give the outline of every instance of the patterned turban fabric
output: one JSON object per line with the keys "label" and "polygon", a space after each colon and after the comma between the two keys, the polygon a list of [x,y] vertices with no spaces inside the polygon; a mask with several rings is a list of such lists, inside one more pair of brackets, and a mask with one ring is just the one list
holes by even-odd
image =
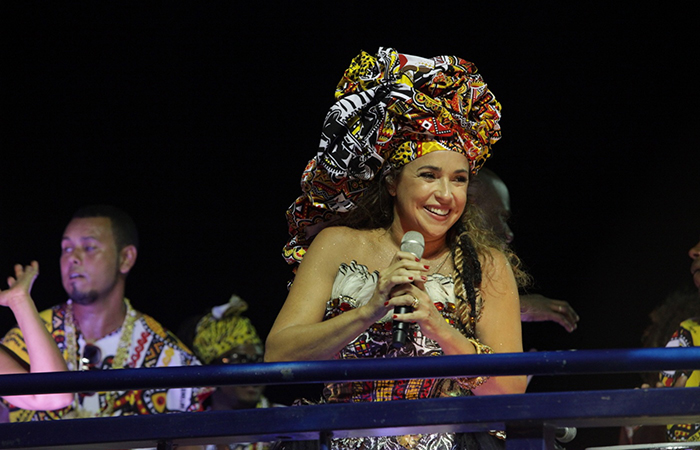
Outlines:
{"label": "patterned turban fabric", "polygon": [[291,238],[282,253],[289,265],[300,263],[314,236],[323,228],[353,208],[369,184],[377,175],[382,176],[391,168],[398,168],[432,151],[443,150],[455,151],[465,155],[470,162],[472,172],[476,173],[490,155],[491,146],[501,137],[500,127],[501,107],[472,63],[455,56],[439,56],[429,59],[399,53],[391,48],[380,48],[376,56],[363,52],[353,59],[336,88],[336,102],[330,109],[324,121],[318,154],[307,164],[301,180],[302,193],[286,212]]}
{"label": "patterned turban fabric", "polygon": [[250,343],[262,345],[262,342],[250,320],[241,315],[248,307],[247,303],[234,294],[227,304],[215,307],[197,323],[195,334],[192,347],[196,355],[204,364],[209,364],[218,357],[230,351],[237,346]]}

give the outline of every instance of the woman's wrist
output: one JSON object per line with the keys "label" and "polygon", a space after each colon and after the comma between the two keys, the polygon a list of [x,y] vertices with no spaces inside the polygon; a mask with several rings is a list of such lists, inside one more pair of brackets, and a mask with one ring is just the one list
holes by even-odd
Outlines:
{"label": "woman's wrist", "polygon": [[480,351],[485,347],[477,339],[468,338],[457,329],[445,322],[448,329],[444,334],[442,339],[435,339],[443,350],[443,353],[447,355],[461,355],[487,353],[489,351]]}
{"label": "woman's wrist", "polygon": [[369,302],[356,308],[356,313],[360,316],[360,320],[368,326],[376,322],[386,315],[386,309],[383,310],[378,308],[374,305],[372,300]]}

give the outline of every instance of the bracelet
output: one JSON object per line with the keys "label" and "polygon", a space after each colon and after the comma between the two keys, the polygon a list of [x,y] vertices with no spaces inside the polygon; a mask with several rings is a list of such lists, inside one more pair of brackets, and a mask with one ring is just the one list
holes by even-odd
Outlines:
{"label": "bracelet", "polygon": [[476,354],[490,354],[494,353],[491,347],[480,342],[478,339],[474,338],[467,338],[469,342],[471,342],[474,346],[476,350]]}
{"label": "bracelet", "polygon": [[[456,381],[462,388],[468,390],[472,390],[480,386],[488,380],[490,376],[478,376],[476,377],[458,378]],[[494,353],[492,348],[482,343],[476,338],[467,338],[469,342],[473,344],[476,350],[476,354],[490,354]]]}

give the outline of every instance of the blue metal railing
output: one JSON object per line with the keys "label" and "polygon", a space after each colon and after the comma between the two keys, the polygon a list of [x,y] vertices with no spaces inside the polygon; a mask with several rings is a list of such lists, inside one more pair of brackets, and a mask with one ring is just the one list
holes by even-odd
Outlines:
{"label": "blue metal railing", "polygon": [[[389,402],[321,405],[249,410],[69,420],[48,422],[0,424],[0,448],[117,448],[180,444],[239,442],[285,439],[315,439],[332,434],[336,437],[445,431],[463,432],[503,428],[509,433],[508,448],[547,448],[552,446],[554,427],[567,426],[581,427],[676,423],[700,421],[700,388],[570,392],[433,399]],[[595,350],[437,357],[428,360],[416,358],[342,361],[324,361],[120,370],[0,376],[0,395],[183,387],[209,385],[293,384],[339,381],[487,375],[562,375],[645,372],[675,369],[700,369],[700,348],[674,349]]]}

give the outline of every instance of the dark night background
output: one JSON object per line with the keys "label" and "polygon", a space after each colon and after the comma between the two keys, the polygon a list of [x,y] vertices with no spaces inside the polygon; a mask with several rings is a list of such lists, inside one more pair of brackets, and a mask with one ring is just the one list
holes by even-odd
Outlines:
{"label": "dark night background", "polygon": [[[553,323],[525,324],[525,346],[542,350],[624,348],[638,347],[651,310],[670,290],[690,284],[688,249],[700,238],[700,156],[695,135],[699,117],[698,38],[690,12],[671,2],[657,9],[626,2],[595,6],[588,2],[519,2],[512,5],[465,1],[457,3],[366,5],[359,11],[343,3],[310,6],[302,2],[205,4],[175,2],[146,7],[90,1],[79,7],[29,3],[3,4],[2,109],[0,144],[0,272],[9,275],[15,262],[40,261],[42,271],[32,293],[41,310],[65,300],[58,271],[60,236],[74,209],[88,203],[113,203],[133,214],[142,240],[137,265],[128,278],[127,294],[136,306],[174,331],[189,315],[198,314],[237,293],[250,303],[249,314],[264,337],[285,297],[289,270],[279,254],[287,236],[284,212],[298,194],[300,173],[317,148],[320,126],[342,72],[361,48],[373,54],[382,45],[420,56],[454,54],[474,62],[503,106],[502,136],[488,165],[510,186],[516,250],[536,280],[534,291],[570,302],[582,317],[577,331],[569,334]],[[631,387],[639,382],[635,375],[601,376],[533,380],[532,390],[562,390]],[[7,330],[14,322],[9,311],[1,311],[0,325]]]}

